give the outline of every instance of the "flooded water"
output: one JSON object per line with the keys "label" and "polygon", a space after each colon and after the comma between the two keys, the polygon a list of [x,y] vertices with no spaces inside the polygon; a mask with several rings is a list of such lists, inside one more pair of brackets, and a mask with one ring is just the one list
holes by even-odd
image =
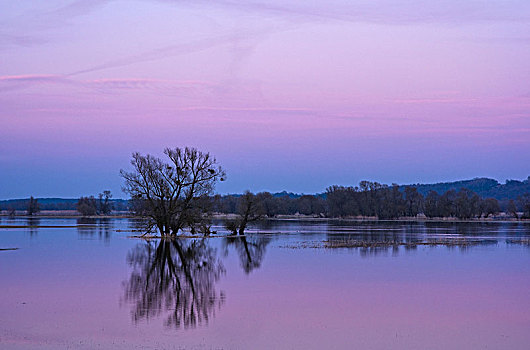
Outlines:
{"label": "flooded water", "polygon": [[[5,217],[0,220],[0,249],[19,248],[0,251],[0,349],[135,349],[323,349],[529,349],[530,338],[530,225],[521,223],[448,223],[271,221],[252,227],[246,237],[214,237],[205,239],[145,240],[130,238],[136,226],[133,219],[9,219]],[[362,246],[351,248],[327,248],[335,242],[364,242]],[[218,235],[223,235],[222,225],[217,223]]]}

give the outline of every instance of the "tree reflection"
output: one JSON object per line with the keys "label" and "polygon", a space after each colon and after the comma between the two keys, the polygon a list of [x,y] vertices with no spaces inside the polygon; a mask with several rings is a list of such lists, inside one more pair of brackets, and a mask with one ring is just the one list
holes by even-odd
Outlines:
{"label": "tree reflection", "polygon": [[195,240],[163,239],[157,242],[149,241],[138,245],[130,251],[127,257],[127,262],[133,269],[129,279],[124,285],[125,289],[125,300],[135,304],[132,313],[135,322],[168,313],[165,325],[169,327],[180,328],[189,328],[208,323],[209,319],[224,302],[224,292],[217,292],[215,284],[226,271],[217,256],[217,251],[206,243],[205,239]]}
{"label": "tree reflection", "polygon": [[38,232],[38,228],[40,225],[41,218],[31,217],[27,217],[26,222],[27,220],[27,224],[26,224],[29,230],[30,236],[31,237],[36,236]]}
{"label": "tree reflection", "polygon": [[228,253],[228,247],[234,247],[239,256],[241,266],[245,272],[247,274],[260,267],[265,254],[267,245],[271,242],[271,237],[255,236],[250,237],[246,236],[233,236],[225,237],[224,243],[225,249],[225,257]]}
{"label": "tree reflection", "polygon": [[386,234],[371,234],[369,231],[362,234],[348,234],[348,235],[332,233],[327,235],[327,239],[324,243],[324,248],[335,249],[353,249],[358,250],[361,256],[373,256],[391,253],[396,257],[404,248],[404,251],[414,251],[421,247],[429,248],[436,247],[445,247],[452,250],[457,249],[462,252],[465,252],[472,248],[477,246],[498,245],[498,240],[494,238],[479,238],[471,236],[461,236],[449,235],[445,237],[440,235],[436,236],[428,236],[416,237],[390,233]]}
{"label": "tree reflection", "polygon": [[95,218],[89,218],[83,217],[77,219],[76,224],[78,235],[83,236],[92,236],[94,235],[96,231],[97,221]]}
{"label": "tree reflection", "polygon": [[77,231],[79,236],[84,238],[93,237],[98,232],[98,238],[106,243],[110,243],[111,234],[111,230],[113,227],[113,221],[108,218],[89,218],[83,217],[77,219],[76,225]]}

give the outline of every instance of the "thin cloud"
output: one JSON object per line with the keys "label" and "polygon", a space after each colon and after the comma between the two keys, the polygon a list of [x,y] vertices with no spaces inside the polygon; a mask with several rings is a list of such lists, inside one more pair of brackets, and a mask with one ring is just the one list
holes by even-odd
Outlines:
{"label": "thin cloud", "polygon": [[42,44],[47,41],[38,37],[27,35],[15,35],[0,31],[0,49],[3,49],[11,47],[29,47],[38,44]]}
{"label": "thin cloud", "polygon": [[[399,24],[440,22],[445,23],[464,23],[495,20],[508,21],[526,21],[530,19],[530,5],[520,1],[507,1],[502,3],[490,1],[436,1],[420,3],[412,0],[386,0],[380,1],[368,0],[355,2],[339,0],[322,2],[294,1],[287,2],[283,1],[254,1],[250,0],[240,1],[221,0],[213,2],[194,0],[193,4],[201,3],[205,6],[218,7],[244,12],[264,14],[279,17],[290,20],[327,20],[347,22],[368,22],[382,24]],[[182,4],[184,1],[164,0],[150,0],[152,1],[176,4]]]}
{"label": "thin cloud", "polygon": [[288,113],[313,112],[313,110],[309,108],[287,107],[224,107],[202,106],[192,106],[188,107],[176,108],[180,111],[222,111],[245,112],[284,112]]}
{"label": "thin cloud", "polygon": [[89,0],[91,1],[83,0],[78,0],[68,3],[68,4],[47,12],[44,14],[51,17],[60,18],[69,18],[86,15],[98,8],[108,3],[112,2],[112,0]]}
{"label": "thin cloud", "polygon": [[0,91],[8,91],[27,88],[36,84],[70,84],[75,83],[67,79],[62,76],[56,75],[46,75],[16,75],[0,76]]}
{"label": "thin cloud", "polygon": [[214,92],[219,88],[217,84],[212,82],[195,80],[187,80],[179,81],[155,79],[128,78],[122,79],[77,80],[66,76],[56,75],[34,74],[36,75],[16,75],[0,76],[0,92],[9,91],[28,88],[35,85],[70,85],[78,88],[94,90],[105,93],[117,91],[130,90],[139,90],[148,91],[156,93],[172,93],[190,91],[200,91],[204,93]]}
{"label": "thin cloud", "polygon": [[471,103],[478,102],[480,99],[472,98],[413,98],[411,99],[398,99],[392,100],[392,102],[402,104],[423,104],[427,103],[428,104],[439,103],[443,104],[464,103]]}
{"label": "thin cloud", "polygon": [[[204,38],[183,43],[165,46],[138,54],[129,56],[73,72],[66,76],[73,76],[91,72],[127,66],[138,63],[154,61],[169,57],[185,55],[192,53],[204,51],[219,46],[225,46],[235,41],[240,41],[245,39],[241,37],[230,33],[222,35]],[[268,31],[251,31],[246,33],[245,37],[249,38],[267,33]]]}

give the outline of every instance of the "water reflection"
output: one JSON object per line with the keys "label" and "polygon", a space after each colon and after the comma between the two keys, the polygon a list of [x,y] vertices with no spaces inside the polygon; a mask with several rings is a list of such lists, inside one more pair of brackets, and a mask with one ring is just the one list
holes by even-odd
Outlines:
{"label": "water reflection", "polygon": [[36,217],[27,217],[26,221],[26,225],[28,228],[30,235],[30,237],[36,236],[38,232],[38,228],[40,225],[41,219]]}
{"label": "water reflection", "polygon": [[226,237],[224,240],[225,256],[228,255],[228,248],[233,247],[237,252],[239,256],[240,264],[246,274],[248,274],[261,266],[266,250],[267,245],[271,242],[271,238],[266,236],[237,236]]}
{"label": "water reflection", "polygon": [[114,223],[112,219],[106,218],[78,218],[76,224],[77,231],[79,236],[84,238],[89,237],[93,237],[97,234],[99,239],[107,243],[110,242],[111,233]]}
{"label": "water reflection", "polygon": [[420,247],[444,247],[450,250],[458,250],[462,252],[467,252],[470,248],[478,246],[496,245],[500,242],[494,238],[479,237],[470,235],[466,237],[451,235],[445,237],[441,236],[417,235],[395,233],[381,233],[380,231],[374,232],[368,230],[362,233],[357,233],[339,234],[335,232],[327,235],[327,239],[322,247],[332,249],[339,248],[354,249],[358,250],[361,256],[371,256],[392,253],[393,256],[397,256],[403,249],[405,252],[417,250]]}
{"label": "water reflection", "polygon": [[205,239],[195,240],[163,239],[158,241],[148,241],[139,244],[128,253],[127,262],[133,268],[129,280],[124,283],[125,293],[125,301],[133,304],[132,316],[135,322],[167,314],[165,322],[166,327],[179,328],[188,328],[207,323],[224,302],[225,297],[223,292],[216,289],[216,284],[225,272],[224,267],[217,256],[217,250],[209,246]]}

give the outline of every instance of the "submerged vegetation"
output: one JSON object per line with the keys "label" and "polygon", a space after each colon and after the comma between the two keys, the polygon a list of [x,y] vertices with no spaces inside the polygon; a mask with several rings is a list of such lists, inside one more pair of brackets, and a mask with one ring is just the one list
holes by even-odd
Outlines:
{"label": "submerged vegetation", "polygon": [[[397,250],[401,246],[408,250],[417,248],[421,246],[432,247],[436,247],[440,246],[466,248],[484,245],[495,245],[500,242],[496,239],[483,239],[464,237],[428,238],[424,240],[405,241],[397,240],[377,240],[331,237],[326,240],[320,241],[304,241],[283,246],[283,248],[296,249],[303,249],[307,248],[318,249],[331,249],[350,248],[348,249],[358,248],[362,250],[367,250],[383,251],[389,249]],[[509,244],[526,244],[516,240],[505,240]]]}
{"label": "submerged vegetation", "polygon": [[457,238],[428,239],[425,241],[403,242],[397,241],[369,241],[345,239],[328,240],[323,242],[323,248],[364,248],[387,247],[403,246],[407,247],[428,246],[464,247],[489,244],[498,244],[497,240],[489,239],[471,239],[458,237]]}

